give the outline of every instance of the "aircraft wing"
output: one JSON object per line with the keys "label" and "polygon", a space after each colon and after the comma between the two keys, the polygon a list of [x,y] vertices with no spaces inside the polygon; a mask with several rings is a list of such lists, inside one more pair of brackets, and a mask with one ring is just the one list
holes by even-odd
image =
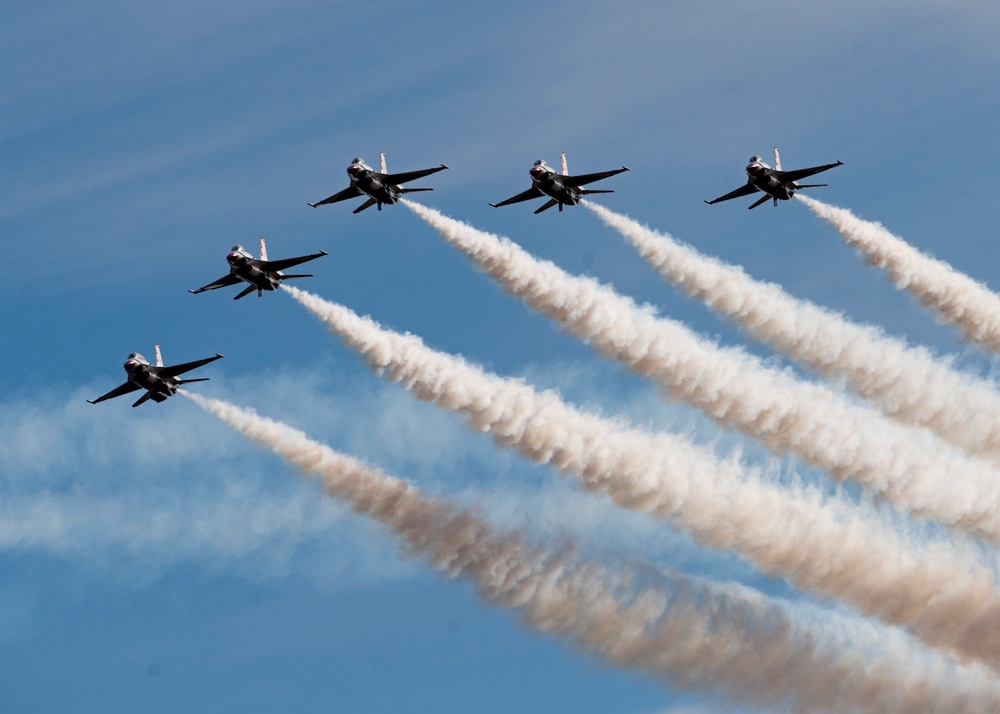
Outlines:
{"label": "aircraft wing", "polygon": [[428,169],[392,174],[378,174],[381,180],[385,183],[397,186],[449,168],[442,163],[439,167]]}
{"label": "aircraft wing", "polygon": [[784,183],[793,182],[806,177],[843,165],[843,162],[839,161],[831,164],[808,168],[779,172],[775,172],[775,176]]}
{"label": "aircraft wing", "polygon": [[216,354],[215,356],[199,360],[161,368],[160,367],[159,374],[164,377],[174,377],[192,370],[224,357],[220,354]]}
{"label": "aircraft wing", "polygon": [[316,203],[309,203],[310,206],[315,207],[326,204],[338,202],[363,195],[362,192],[356,189],[353,185],[331,196]]}
{"label": "aircraft wing", "polygon": [[568,186],[577,187],[598,181],[629,170],[627,167],[622,166],[620,169],[609,171],[586,174],[575,176],[569,176],[562,179],[562,183]]}
{"label": "aircraft wing", "polygon": [[267,271],[280,271],[329,254],[325,250],[318,253],[298,257],[268,261],[262,261],[261,268]]}
{"label": "aircraft wing", "polygon": [[704,201],[708,204],[712,204],[754,194],[759,190],[756,187],[749,183],[748,183],[733,191],[710,201]]}
{"label": "aircraft wing", "polygon": [[94,404],[130,393],[140,389],[139,385],[131,381],[128,381],[100,397],[94,400],[86,400],[91,403]]}
{"label": "aircraft wing", "polygon": [[219,279],[196,290],[189,290],[190,293],[197,294],[205,291],[212,290],[237,284],[242,280],[240,278],[231,273]]}
{"label": "aircraft wing", "polygon": [[536,198],[542,197],[544,194],[533,185],[531,188],[517,195],[496,204],[489,204],[494,207],[500,207]]}

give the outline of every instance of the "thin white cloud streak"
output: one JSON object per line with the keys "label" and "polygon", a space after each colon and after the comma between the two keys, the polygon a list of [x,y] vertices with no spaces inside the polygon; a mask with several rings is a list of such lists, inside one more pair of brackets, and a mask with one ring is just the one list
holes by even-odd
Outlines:
{"label": "thin white cloud streak", "polygon": [[790,374],[764,367],[759,360],[737,348],[722,348],[700,337],[678,322],[658,316],[651,306],[639,307],[630,299],[589,278],[570,275],[552,263],[536,259],[509,240],[480,230],[411,201],[402,201],[508,292],[592,346],[595,351],[652,380],[671,397],[687,402],[721,424],[731,425],[778,453],[793,452],[839,479],[851,478],[914,513],[962,530],[973,530],[1000,542],[1000,471],[946,444],[932,433],[898,424],[879,412],[851,403],[824,386],[797,381]]}
{"label": "thin white cloud streak", "polygon": [[862,220],[846,209],[832,206],[800,194],[795,196],[837,230],[847,244],[858,249],[867,263],[885,270],[897,289],[909,291],[925,307],[933,311],[944,321],[958,329],[965,340],[976,343],[995,353],[1000,353],[1000,297],[984,285],[957,271],[947,263],[925,255],[885,229],[880,223]]}
{"label": "thin white cloud streak", "polygon": [[931,645],[951,648],[1000,668],[1000,646],[992,639],[990,623],[1000,616],[1000,597],[990,572],[976,563],[974,556],[957,542],[920,544],[902,538],[869,510],[822,497],[815,489],[784,489],[763,480],[734,461],[722,461],[682,438],[666,433],[651,435],[572,408],[551,391],[538,393],[522,382],[487,373],[457,357],[429,349],[417,336],[393,333],[339,305],[287,285],[284,289],[362,356],[373,370],[401,384],[419,398],[464,415],[473,429],[488,431],[498,445],[516,450],[525,457],[575,475],[586,489],[607,494],[618,506],[672,520],[706,546],[737,551],[768,574],[782,576],[798,588],[841,599],[888,622],[906,626]]}
{"label": "thin white cloud streak", "polygon": [[993,384],[956,372],[924,348],[911,347],[874,327],[854,324],[837,314],[787,294],[779,285],[755,281],[740,268],[722,263],[622,215],[596,204],[584,202],[606,225],[620,232],[664,278],[687,294],[733,320],[751,336],[770,345],[806,367],[828,377],[844,380],[851,389],[900,421],[929,428],[956,445],[994,460],[1000,459],[1000,396]]}
{"label": "thin white cloud streak", "polygon": [[528,544],[518,533],[498,531],[468,511],[426,497],[415,487],[309,439],[304,433],[228,403],[184,393],[207,411],[308,474],[318,476],[327,492],[360,514],[371,517],[400,539],[406,552],[424,557],[438,570],[470,580],[484,599],[494,605],[516,609],[525,623],[542,632],[559,635],[619,666],[637,669],[685,688],[709,689],[760,706],[786,704],[798,710],[833,711],[974,711],[1000,706],[1000,686],[985,669],[958,667],[943,658],[904,643],[896,635],[860,622],[843,621],[849,633],[846,638],[829,638],[823,628],[813,628],[785,605],[738,587],[721,587],[634,567],[611,570],[578,557],[569,544],[546,550]]}

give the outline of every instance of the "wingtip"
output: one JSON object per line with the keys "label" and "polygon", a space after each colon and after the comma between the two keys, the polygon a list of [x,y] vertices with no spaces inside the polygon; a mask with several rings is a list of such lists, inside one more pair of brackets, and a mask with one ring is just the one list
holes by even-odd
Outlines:
{"label": "wingtip", "polygon": [[319,255],[326,256],[324,255],[328,255],[328,252],[326,251],[320,251]]}
{"label": "wingtip", "polygon": [[308,205],[311,207],[316,208],[318,204],[307,202],[307,206]]}
{"label": "wingtip", "polygon": [[450,167],[442,163],[440,164],[441,168],[446,169],[450,169]]}
{"label": "wingtip", "polygon": [[198,291],[194,290],[188,290],[189,293],[193,294],[197,294]]}
{"label": "wingtip", "polygon": [[95,404],[97,403],[96,400],[91,400],[87,399],[86,401],[91,404]]}
{"label": "wingtip", "polygon": [[624,165],[621,166],[623,167],[621,167],[623,171],[630,171],[630,168]]}
{"label": "wingtip", "polygon": [[704,203],[708,205],[712,205],[712,202],[708,200],[704,200]]}
{"label": "wingtip", "polygon": [[499,207],[499,204],[489,203],[490,206],[495,208]]}
{"label": "wingtip", "polygon": [[220,353],[216,353],[215,357],[218,358],[222,358],[225,356]]}

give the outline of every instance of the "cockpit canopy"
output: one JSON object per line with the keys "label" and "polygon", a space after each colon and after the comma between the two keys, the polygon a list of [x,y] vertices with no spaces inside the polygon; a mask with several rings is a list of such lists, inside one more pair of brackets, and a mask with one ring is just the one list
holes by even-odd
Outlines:
{"label": "cockpit canopy", "polygon": [[140,353],[133,352],[128,355],[127,359],[130,360],[145,361],[145,359]]}

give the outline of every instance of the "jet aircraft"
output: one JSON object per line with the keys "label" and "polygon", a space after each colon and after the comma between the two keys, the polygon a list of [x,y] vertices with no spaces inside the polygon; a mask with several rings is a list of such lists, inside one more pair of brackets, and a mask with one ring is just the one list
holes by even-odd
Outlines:
{"label": "jet aircraft", "polygon": [[705,203],[712,204],[754,194],[758,191],[764,192],[764,196],[748,207],[752,209],[772,198],[775,207],[779,200],[788,200],[800,189],[826,186],[828,184],[815,184],[803,185],[796,183],[800,179],[843,165],[841,161],[831,164],[802,169],[783,171],[781,167],[779,149],[774,147],[774,169],[764,163],[760,156],[752,156],[746,167],[748,177],[747,184],[727,194]]}
{"label": "jet aircraft", "polygon": [[286,275],[281,271],[305,262],[327,255],[326,251],[299,257],[268,261],[265,240],[262,236],[260,240],[260,258],[256,259],[240,245],[234,245],[226,258],[230,265],[230,274],[196,290],[188,290],[193,294],[238,284],[242,281],[251,284],[233,298],[236,300],[246,296],[255,290],[260,298],[264,290],[275,291],[282,280],[312,277],[312,275]]}
{"label": "jet aircraft", "polygon": [[533,213],[537,214],[557,205],[561,213],[564,205],[577,205],[583,195],[606,193],[612,193],[612,190],[601,190],[585,189],[585,184],[592,183],[629,170],[625,165],[615,170],[575,176],[568,175],[566,156],[565,151],[561,155],[561,172],[557,172],[543,160],[537,160],[529,171],[532,182],[532,187],[515,196],[495,204],[489,203],[495,208],[546,196],[550,199]]}
{"label": "jet aircraft", "polygon": [[438,167],[422,170],[392,174],[387,173],[384,151],[380,153],[380,168],[377,172],[366,164],[361,158],[354,158],[347,171],[350,181],[349,187],[323,200],[307,204],[314,207],[365,195],[370,197],[352,212],[358,213],[374,205],[381,211],[383,204],[394,205],[403,194],[434,190],[430,188],[403,188],[403,184],[449,168],[443,164]]}
{"label": "jet aircraft", "polygon": [[129,376],[126,382],[99,398],[87,401],[94,404],[142,389],[148,391],[131,406],[136,407],[150,399],[160,403],[176,393],[178,386],[195,382],[205,381],[209,378],[178,380],[177,376],[224,357],[220,353],[208,358],[172,366],[164,366],[158,343],[155,347],[156,364],[152,365],[141,355],[137,353],[129,354],[123,366]]}

